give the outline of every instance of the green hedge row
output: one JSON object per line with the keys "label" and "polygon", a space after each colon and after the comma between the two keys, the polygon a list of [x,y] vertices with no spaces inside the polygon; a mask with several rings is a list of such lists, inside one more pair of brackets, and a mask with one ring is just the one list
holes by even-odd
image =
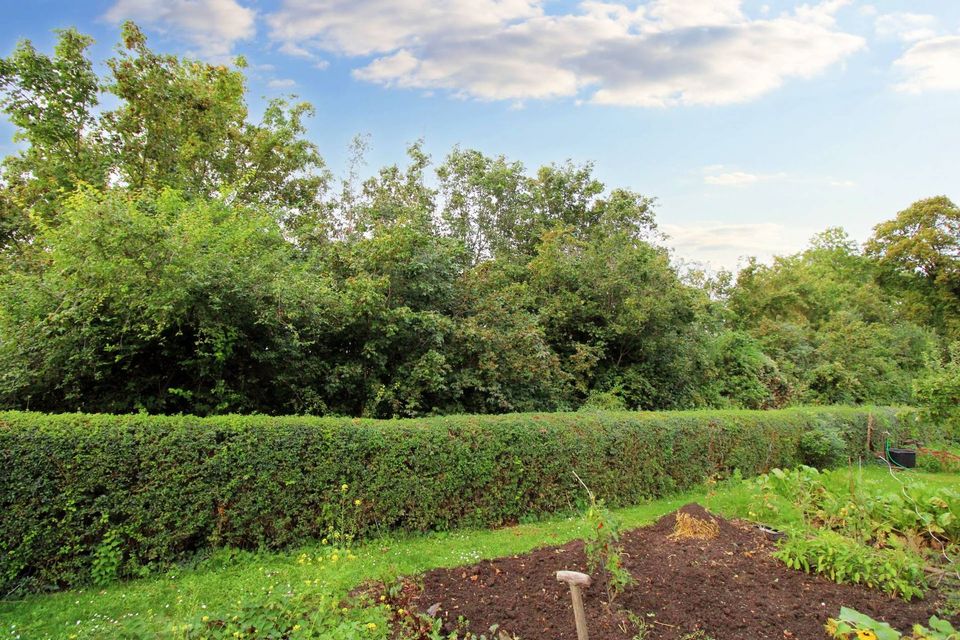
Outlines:
{"label": "green hedge row", "polygon": [[596,493],[617,506],[695,486],[709,476],[739,469],[745,476],[801,462],[800,434],[820,426],[839,430],[852,455],[864,449],[868,419],[879,443],[883,432],[901,433],[908,423],[893,409],[824,408],[761,412],[589,413],[465,416],[389,421],[296,417],[225,416],[221,417],[0,413],[0,594],[51,589],[148,573],[203,550],[230,546],[250,549],[281,548],[321,538],[333,528],[367,536],[393,530],[419,531],[468,526],[495,526],[579,506],[585,497],[570,470],[575,470]]}

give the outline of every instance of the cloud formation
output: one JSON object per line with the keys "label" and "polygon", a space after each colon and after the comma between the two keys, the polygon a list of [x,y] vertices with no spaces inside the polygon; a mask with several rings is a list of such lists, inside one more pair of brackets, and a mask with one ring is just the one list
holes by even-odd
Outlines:
{"label": "cloud formation", "polygon": [[938,20],[934,15],[901,12],[878,15],[875,22],[875,28],[877,35],[881,37],[894,38],[907,42],[912,42],[936,36]]}
{"label": "cloud formation", "polygon": [[233,0],[166,0],[162,2],[155,0],[116,0],[104,17],[110,22],[115,24],[130,20],[182,39],[195,48],[199,55],[210,58],[221,57],[231,54],[235,42],[253,37],[255,33],[255,12]]}
{"label": "cloud formation", "polygon": [[865,40],[837,29],[833,15],[847,0],[828,0],[770,17],[751,18],[743,12],[740,0],[652,0],[639,5],[583,0],[572,13],[548,14],[538,0],[284,0],[279,10],[267,17],[272,39],[284,50],[369,58],[353,72],[356,78],[382,85],[426,90],[443,89],[459,96],[488,100],[521,100],[582,96],[593,103],[651,107],[726,104],[751,100],[781,86],[787,79],[813,77],[861,48]]}
{"label": "cloud formation", "polygon": [[717,268],[735,269],[742,258],[749,256],[756,257],[762,261],[768,261],[775,255],[786,255],[802,250],[808,237],[813,233],[811,229],[789,227],[774,223],[748,223],[734,224],[712,221],[683,224],[660,224],[661,228],[667,236],[667,244],[680,256]]}
{"label": "cloud formation", "polygon": [[894,86],[896,90],[906,93],[917,94],[929,91],[960,91],[960,35],[948,35],[924,39],[911,46],[893,65],[902,75],[903,79]]}
{"label": "cloud formation", "polygon": [[785,182],[799,184],[824,185],[834,187],[847,188],[856,186],[854,182],[850,180],[831,177],[806,176],[791,174],[785,172],[769,173],[754,173],[731,169],[721,164],[708,166],[703,169],[704,184],[723,187],[743,187],[763,182]]}

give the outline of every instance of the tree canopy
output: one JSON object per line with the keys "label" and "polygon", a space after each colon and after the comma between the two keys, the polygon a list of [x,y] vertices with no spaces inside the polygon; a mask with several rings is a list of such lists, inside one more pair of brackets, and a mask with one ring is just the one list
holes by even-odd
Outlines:
{"label": "tree canopy", "polygon": [[348,174],[337,190],[316,145],[305,137],[311,105],[274,98],[254,123],[247,107],[243,59],[228,67],[154,52],[137,26],[127,23],[105,78],[95,74],[87,36],[66,29],[49,56],[25,41],[0,62],[0,104],[23,147],[0,167],[0,408],[212,414],[229,412],[306,413],[380,417],[601,408],[777,407],[795,403],[900,403],[949,387],[932,376],[958,335],[960,212],[946,196],[922,200],[879,226],[863,249],[838,229],[825,230],[805,251],[709,278],[678,268],[656,227],[654,199],[629,189],[606,187],[590,166],[564,162],[531,169],[507,158],[456,147],[437,163],[415,142],[405,164],[383,167],[364,180]]}

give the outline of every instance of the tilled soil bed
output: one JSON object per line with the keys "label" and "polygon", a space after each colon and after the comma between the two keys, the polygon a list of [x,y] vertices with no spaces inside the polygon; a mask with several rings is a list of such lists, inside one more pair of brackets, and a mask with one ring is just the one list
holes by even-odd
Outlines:
{"label": "tilled soil bed", "polygon": [[[789,569],[770,555],[775,545],[753,526],[713,516],[694,503],[664,517],[651,526],[627,532],[622,537],[624,564],[637,582],[616,598],[615,607],[607,608],[605,585],[596,582],[584,594],[590,640],[631,640],[638,633],[625,611],[644,621],[648,639],[678,640],[699,630],[714,640],[781,639],[825,639],[824,625],[828,617],[838,615],[841,606],[850,607],[903,630],[935,614],[935,595],[909,603],[863,587],[835,584],[827,579]],[[474,566],[433,570],[423,575],[423,590],[412,603],[419,611],[434,611],[451,631],[460,619],[468,621],[468,628],[479,635],[494,625],[524,640],[563,640],[576,638],[569,588],[556,580],[556,570],[586,571],[586,561],[581,540],[558,547],[543,548],[524,555],[485,561]],[[681,512],[699,519],[714,519],[720,532],[714,539],[672,539],[677,514]]]}

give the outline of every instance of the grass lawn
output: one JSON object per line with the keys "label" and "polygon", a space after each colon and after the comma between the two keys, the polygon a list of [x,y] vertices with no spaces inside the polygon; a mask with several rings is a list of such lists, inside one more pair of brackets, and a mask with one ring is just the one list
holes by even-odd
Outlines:
{"label": "grass lawn", "polygon": [[[321,555],[325,549],[315,545],[281,553],[221,551],[192,568],[178,568],[151,578],[115,584],[106,588],[86,588],[14,601],[0,601],[0,639],[179,637],[181,625],[200,619],[203,615],[232,610],[240,599],[249,603],[276,591],[339,596],[364,581],[390,575],[410,575],[434,568],[474,563],[481,559],[522,553],[536,547],[564,543],[584,535],[584,520],[570,517],[494,530],[463,531],[374,540],[354,548],[350,557],[326,555],[326,562],[304,561]],[[626,529],[645,525],[686,503],[697,501],[723,516],[748,518],[753,500],[749,483],[729,481],[688,493],[616,511]],[[911,472],[897,474],[896,479],[883,467],[869,466],[833,476],[832,482],[843,483],[855,478],[882,491],[898,490],[900,482],[926,484],[936,488],[960,486],[960,474]],[[786,510],[772,526],[788,525],[797,516]]]}

